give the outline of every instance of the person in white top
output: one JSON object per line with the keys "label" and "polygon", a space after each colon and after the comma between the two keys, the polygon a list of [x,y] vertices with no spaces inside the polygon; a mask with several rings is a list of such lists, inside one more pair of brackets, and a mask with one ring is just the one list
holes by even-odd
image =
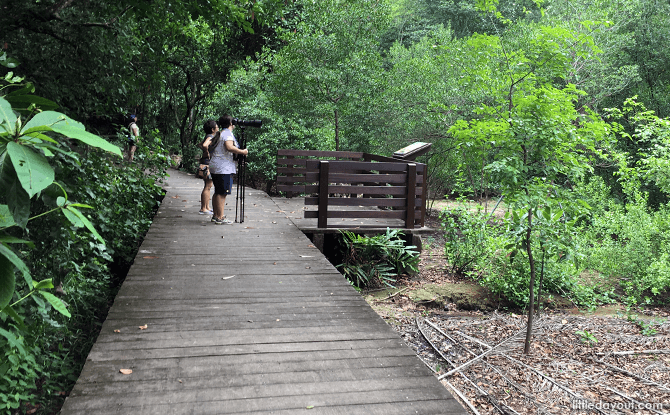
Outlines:
{"label": "person in white top", "polygon": [[248,155],[248,149],[239,149],[238,143],[233,134],[233,130],[235,127],[232,122],[233,118],[227,114],[218,119],[218,125],[221,130],[217,132],[209,145],[209,151],[210,157],[209,168],[214,185],[214,195],[212,200],[213,208],[213,214],[212,221],[216,224],[232,224],[232,221],[226,219],[224,215],[225,200],[227,195],[231,194],[233,182],[232,175],[236,173],[236,166],[233,158],[233,154]]}
{"label": "person in white top", "polygon": [[137,121],[137,116],[133,114],[128,116],[128,128],[130,135],[128,138],[127,149],[127,160],[132,163],[134,156],[134,154],[137,148],[137,143],[139,140],[139,129],[136,123]]}

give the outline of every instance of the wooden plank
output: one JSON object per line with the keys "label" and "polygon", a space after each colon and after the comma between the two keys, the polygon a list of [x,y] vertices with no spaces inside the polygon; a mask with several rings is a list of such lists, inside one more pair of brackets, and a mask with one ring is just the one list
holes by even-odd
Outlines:
{"label": "wooden plank", "polygon": [[[329,179],[331,183],[372,183],[401,185],[406,183],[407,178],[407,174],[361,174],[339,173],[331,173]],[[319,182],[319,174],[316,172],[306,172],[304,182]]]}
{"label": "wooden plank", "polygon": [[328,211],[329,167],[330,165],[328,161],[319,161],[319,183],[318,187],[319,191],[318,201],[319,200],[317,216],[318,220],[317,226],[320,228],[326,228],[327,226]]}
{"label": "wooden plank", "polygon": [[[407,168],[405,163],[385,163],[387,162],[380,163],[356,161],[332,161],[331,168],[333,173],[345,173],[353,170],[366,171],[378,171],[382,170],[386,172],[404,172]],[[308,160],[306,164],[308,170],[316,170],[320,161],[312,160]]]}
{"label": "wooden plank", "polygon": [[414,228],[415,222],[415,198],[411,196],[416,195],[417,190],[416,187],[416,176],[417,178],[416,169],[416,164],[411,163],[406,166],[408,167],[407,174],[407,194],[406,198],[407,202],[406,211],[405,228],[411,229]]}
{"label": "wooden plank", "polygon": [[307,150],[278,149],[278,155],[287,156],[299,156],[317,158],[327,157],[336,158],[347,158],[362,159],[364,153],[360,152],[338,151],[329,151]]}
{"label": "wooden plank", "polygon": [[305,193],[305,185],[284,185],[278,184],[277,187],[277,191],[282,192],[284,192]]}
{"label": "wooden plank", "polygon": [[[403,207],[407,204],[405,198],[364,198],[352,197],[348,198],[340,197],[334,197],[329,199],[329,206],[354,206],[395,207]],[[314,197],[305,197],[305,205],[318,205],[318,198]]]}
{"label": "wooden plank", "polygon": [[[333,210],[327,212],[328,218],[370,218],[393,219],[404,219],[408,216],[405,210],[390,210],[368,211],[331,211]],[[305,211],[305,218],[313,218],[317,217],[316,212]],[[415,210],[414,215],[416,219],[420,219],[420,212]]]}
{"label": "wooden plank", "polygon": [[[398,211],[389,210],[367,211],[331,211],[327,211],[327,218],[373,218],[396,219],[403,219],[407,216],[404,211],[396,210]],[[311,212],[305,211],[305,218],[314,218],[319,217],[319,212]]]}
{"label": "wooden plank", "polygon": [[277,171],[278,175],[284,175],[293,174],[302,176],[308,171],[304,168],[290,167],[277,167]]}
{"label": "wooden plank", "polygon": [[[348,186],[330,185],[328,187],[328,193],[346,194],[355,195],[381,195],[402,196],[406,196],[407,191],[405,186],[358,186],[352,185]],[[319,193],[319,185],[304,185],[305,193]],[[420,196],[422,192],[421,188],[416,188],[416,196]]]}

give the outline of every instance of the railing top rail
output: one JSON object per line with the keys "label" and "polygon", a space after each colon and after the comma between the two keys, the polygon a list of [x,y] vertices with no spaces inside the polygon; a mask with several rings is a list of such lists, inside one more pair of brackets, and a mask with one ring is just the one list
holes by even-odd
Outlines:
{"label": "railing top rail", "polygon": [[[334,161],[328,160],[331,172],[345,172],[354,170],[361,171],[407,171],[407,164],[415,164],[417,167],[417,172],[423,172],[426,166],[425,164],[419,163],[410,163],[404,162],[400,163],[388,162],[374,162],[352,161]],[[307,169],[312,170],[318,169],[322,160],[308,160],[306,164]]]}
{"label": "railing top rail", "polygon": [[278,155],[281,156],[312,157],[331,157],[354,158],[363,158],[365,153],[361,152],[339,151],[329,151],[307,150],[278,149]]}

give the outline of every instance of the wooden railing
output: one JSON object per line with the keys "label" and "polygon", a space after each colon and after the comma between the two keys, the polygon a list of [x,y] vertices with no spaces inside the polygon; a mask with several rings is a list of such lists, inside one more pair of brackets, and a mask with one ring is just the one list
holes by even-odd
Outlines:
{"label": "wooden railing", "polygon": [[[279,150],[277,162],[277,189],[282,192],[299,193],[305,195],[305,205],[318,205],[318,211],[305,211],[304,218],[318,218],[318,228],[328,228],[328,218],[366,218],[399,219],[403,225],[397,226],[411,229],[424,226],[427,188],[425,184],[426,170],[425,164],[404,161],[365,153],[349,152],[332,152],[296,150]],[[342,207],[376,207],[368,210],[335,210],[328,207]],[[332,160],[336,158],[348,160]]]}

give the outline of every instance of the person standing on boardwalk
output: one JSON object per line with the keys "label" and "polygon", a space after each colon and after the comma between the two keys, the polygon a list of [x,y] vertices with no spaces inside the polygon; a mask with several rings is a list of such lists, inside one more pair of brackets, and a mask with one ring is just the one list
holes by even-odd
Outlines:
{"label": "person standing on boardwalk", "polygon": [[[199,146],[203,152],[199,162],[200,163],[200,167],[209,166],[210,161],[209,146],[214,136],[219,130],[217,123],[213,120],[207,120],[204,125],[203,128],[206,135],[204,140],[199,145]],[[203,179],[204,183],[204,187],[201,193],[201,205],[199,213],[203,214],[214,213],[210,205],[210,200],[211,188],[213,184],[212,177],[208,167]]]}
{"label": "person standing on boardwalk", "polygon": [[137,148],[137,143],[139,140],[139,128],[136,123],[137,121],[137,116],[133,114],[128,116],[127,125],[129,132],[127,147],[127,158],[128,162],[133,162],[134,154]]}
{"label": "person standing on boardwalk", "polygon": [[225,200],[227,195],[231,194],[233,182],[232,175],[236,173],[236,169],[233,154],[248,155],[248,149],[239,149],[239,145],[233,134],[233,130],[235,127],[232,122],[233,118],[227,114],[218,119],[218,125],[221,130],[214,135],[209,146],[210,162],[209,166],[215,190],[212,202],[213,204],[213,213],[212,222],[219,225],[224,224],[232,224],[233,222],[225,218],[224,213]]}

